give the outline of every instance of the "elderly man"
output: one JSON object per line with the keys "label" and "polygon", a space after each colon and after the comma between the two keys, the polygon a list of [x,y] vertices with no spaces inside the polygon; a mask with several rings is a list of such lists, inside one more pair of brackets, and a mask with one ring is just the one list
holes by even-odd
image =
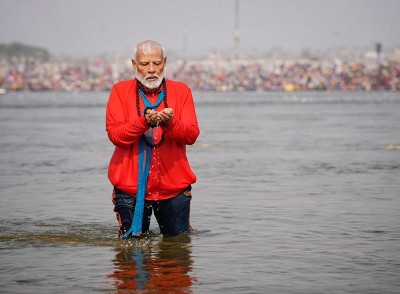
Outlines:
{"label": "elderly man", "polygon": [[114,204],[114,210],[120,225],[118,236],[122,238],[141,235],[149,230],[151,216],[153,211],[159,226],[162,235],[175,235],[190,231],[190,225],[189,221],[191,196],[191,185],[196,182],[196,177],[190,167],[186,154],[186,145],[194,144],[200,133],[195,110],[194,102],[190,88],[185,83],[165,79],[165,68],[167,61],[163,47],[155,41],[148,40],[138,44],[135,48],[132,63],[136,79],[118,82],[112,88],[106,110],[106,129],[110,140],[115,146],[115,150],[110,161],[108,172],[109,179],[114,187],[112,199]]}

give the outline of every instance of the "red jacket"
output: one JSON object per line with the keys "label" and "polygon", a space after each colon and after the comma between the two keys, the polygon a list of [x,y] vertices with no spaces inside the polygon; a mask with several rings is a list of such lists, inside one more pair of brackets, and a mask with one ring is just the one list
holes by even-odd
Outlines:
{"label": "red jacket", "polygon": [[[146,194],[146,200],[166,199],[174,196],[196,181],[196,177],[190,167],[186,154],[186,145],[194,144],[200,132],[191,91],[189,87],[183,83],[175,81],[167,80],[167,105],[174,110],[174,118],[166,125],[158,128],[159,135],[165,133],[165,139],[160,147],[152,149],[152,158],[157,155],[157,161],[152,160]],[[149,127],[143,115],[138,118],[136,102],[136,79],[117,83],[112,88],[106,110],[106,128],[110,141],[116,146],[108,168],[108,177],[111,183],[119,189],[131,195],[136,195],[138,179],[138,160],[139,140],[142,135]],[[140,96],[140,112],[143,113],[145,106]],[[162,101],[156,110],[160,111],[165,107]],[[155,102],[157,95],[153,97],[147,96],[151,102]]]}

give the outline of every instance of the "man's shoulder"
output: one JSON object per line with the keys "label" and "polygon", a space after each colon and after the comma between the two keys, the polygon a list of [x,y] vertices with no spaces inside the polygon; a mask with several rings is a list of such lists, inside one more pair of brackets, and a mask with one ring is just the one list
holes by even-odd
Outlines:
{"label": "man's shoulder", "polygon": [[114,84],[114,88],[115,87],[119,89],[123,89],[130,88],[134,85],[134,79],[130,79],[132,80],[125,80],[119,81]]}

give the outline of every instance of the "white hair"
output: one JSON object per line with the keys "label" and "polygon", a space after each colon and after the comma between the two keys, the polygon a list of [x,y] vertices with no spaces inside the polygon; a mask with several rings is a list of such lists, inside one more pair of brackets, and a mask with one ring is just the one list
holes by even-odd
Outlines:
{"label": "white hair", "polygon": [[164,56],[164,49],[162,45],[154,41],[150,40],[146,40],[136,45],[134,49],[133,59],[136,63],[137,61],[137,53],[139,49],[145,54],[149,54],[151,51],[156,50],[160,50],[162,54],[163,58]]}

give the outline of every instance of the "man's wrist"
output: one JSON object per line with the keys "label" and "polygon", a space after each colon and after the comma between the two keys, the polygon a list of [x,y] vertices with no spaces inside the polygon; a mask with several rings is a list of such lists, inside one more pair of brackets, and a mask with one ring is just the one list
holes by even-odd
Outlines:
{"label": "man's wrist", "polygon": [[147,123],[150,127],[154,128],[157,124],[151,124],[151,122],[147,119],[147,115],[150,114],[147,112],[152,111],[154,111],[154,109],[149,107],[146,107],[144,110],[143,114],[145,119]]}

